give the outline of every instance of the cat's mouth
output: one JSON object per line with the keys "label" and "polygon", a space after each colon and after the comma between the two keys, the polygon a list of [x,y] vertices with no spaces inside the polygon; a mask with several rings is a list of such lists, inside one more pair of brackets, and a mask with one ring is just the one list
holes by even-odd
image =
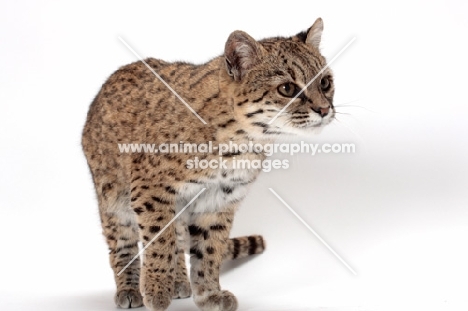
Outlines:
{"label": "cat's mouth", "polygon": [[255,130],[252,131],[250,135],[259,139],[263,139],[266,137],[273,138],[283,136],[299,136],[308,135],[312,133],[318,133],[334,119],[335,112],[333,106],[324,117],[314,111],[310,112],[302,111],[285,112],[271,122],[273,115],[269,116],[271,118],[266,118],[253,122]]}
{"label": "cat's mouth", "polygon": [[263,133],[264,135],[273,136],[279,136],[283,135],[290,136],[290,135],[297,136],[307,135],[311,133],[319,132],[334,119],[334,110],[330,114],[324,117],[321,117],[317,115],[309,115],[307,119],[303,119],[300,121],[295,120],[291,118],[285,119],[278,119],[279,122],[276,122],[270,126],[264,128]]}
{"label": "cat's mouth", "polygon": [[293,118],[291,118],[291,125],[296,128],[301,129],[310,129],[319,128],[323,127],[327,125],[333,120],[335,113],[334,109],[332,108],[331,108],[328,114],[324,116],[323,117],[315,113],[309,114],[307,118],[298,120]]}

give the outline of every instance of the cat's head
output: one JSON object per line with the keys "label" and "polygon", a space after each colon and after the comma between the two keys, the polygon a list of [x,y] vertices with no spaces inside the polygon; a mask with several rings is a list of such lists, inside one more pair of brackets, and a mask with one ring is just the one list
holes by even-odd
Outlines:
{"label": "cat's head", "polygon": [[319,49],[323,27],[322,19],[318,18],[309,29],[289,38],[277,37],[257,41],[243,31],[235,31],[229,37],[226,43],[224,56],[229,83],[230,94],[234,100],[233,104],[236,118],[251,136],[262,138],[280,136],[286,134],[305,134],[329,123],[334,117],[333,97],[334,93],[333,75],[329,68],[325,68],[326,62]]}

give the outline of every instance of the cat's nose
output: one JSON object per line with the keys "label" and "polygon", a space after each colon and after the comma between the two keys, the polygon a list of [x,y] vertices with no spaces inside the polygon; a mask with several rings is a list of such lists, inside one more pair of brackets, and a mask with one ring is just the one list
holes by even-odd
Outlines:
{"label": "cat's nose", "polygon": [[320,108],[320,113],[321,117],[324,117],[329,113],[330,107],[325,107],[327,108]]}

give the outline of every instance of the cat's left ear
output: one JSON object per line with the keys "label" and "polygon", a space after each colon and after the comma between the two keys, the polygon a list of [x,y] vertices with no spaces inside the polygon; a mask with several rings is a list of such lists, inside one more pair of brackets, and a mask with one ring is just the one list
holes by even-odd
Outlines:
{"label": "cat's left ear", "polygon": [[250,69],[260,61],[261,49],[260,45],[249,35],[242,31],[234,31],[229,37],[225,45],[225,53],[224,53],[226,65],[226,69],[229,75],[233,77],[235,81],[240,81]]}
{"label": "cat's left ear", "polygon": [[296,37],[297,39],[318,49],[319,49],[323,30],[323,20],[319,17],[310,28],[305,32],[299,33]]}

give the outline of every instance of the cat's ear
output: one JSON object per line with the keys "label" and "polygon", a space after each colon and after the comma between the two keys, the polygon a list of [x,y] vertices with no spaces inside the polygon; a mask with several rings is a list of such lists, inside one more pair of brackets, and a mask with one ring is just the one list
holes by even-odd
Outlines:
{"label": "cat's ear", "polygon": [[227,73],[237,81],[240,81],[251,68],[259,62],[261,53],[261,46],[249,35],[242,31],[235,31],[230,34],[225,45],[225,51],[224,53]]}
{"label": "cat's ear", "polygon": [[322,34],[323,30],[323,20],[319,17],[314,23],[308,30],[307,32],[307,36],[305,42],[306,43],[313,46],[318,49],[319,49]]}

